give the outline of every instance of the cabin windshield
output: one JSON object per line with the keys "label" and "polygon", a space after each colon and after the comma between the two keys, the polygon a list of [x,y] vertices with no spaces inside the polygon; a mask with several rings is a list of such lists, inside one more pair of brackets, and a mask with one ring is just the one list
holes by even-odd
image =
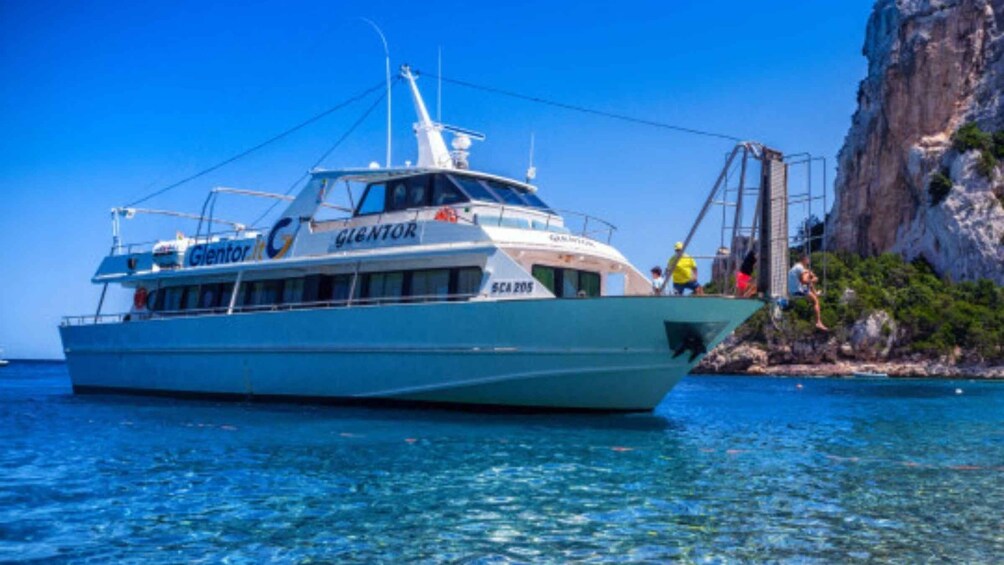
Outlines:
{"label": "cabin windshield", "polygon": [[510,205],[525,206],[539,209],[549,213],[553,213],[552,209],[538,197],[534,194],[519,186],[494,180],[483,180],[457,175],[449,175],[473,200],[485,201]]}
{"label": "cabin windshield", "polygon": [[533,193],[525,192],[520,194],[527,202],[531,206],[537,208],[549,213],[553,213],[552,209],[538,197]]}
{"label": "cabin windshield", "polygon": [[368,184],[355,214],[359,216],[427,207],[436,207],[465,202],[471,200],[443,174],[424,174]]}
{"label": "cabin windshield", "polygon": [[502,200],[498,197],[483,184],[479,180],[468,177],[450,175],[449,178],[467,194],[472,200],[495,203],[502,203]]}
{"label": "cabin windshield", "polygon": [[495,181],[483,181],[491,190],[494,193],[500,197],[503,202],[510,205],[527,206],[528,204],[521,196],[519,192],[514,187]]}
{"label": "cabin windshield", "polygon": [[518,186],[494,180],[484,180],[461,175],[434,173],[392,179],[367,185],[355,215],[360,216],[427,207],[435,207],[446,206],[469,201],[477,201],[508,205],[532,207],[553,214],[551,208],[535,195]]}

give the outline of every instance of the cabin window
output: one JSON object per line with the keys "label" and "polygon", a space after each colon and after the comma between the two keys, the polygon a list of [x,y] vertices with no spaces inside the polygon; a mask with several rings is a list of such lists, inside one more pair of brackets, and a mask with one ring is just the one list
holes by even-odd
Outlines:
{"label": "cabin window", "polygon": [[245,288],[246,288],[244,305],[251,306],[260,305],[264,289],[265,281],[254,281],[245,283]]}
{"label": "cabin window", "polygon": [[229,307],[234,288],[234,283],[229,282],[227,283],[220,283],[218,286],[217,301],[215,306],[218,308],[222,307],[225,308]]}
{"label": "cabin window", "polygon": [[386,185],[382,183],[368,185],[361,202],[357,210],[356,215],[364,215],[382,213],[384,210],[386,198]]}
{"label": "cabin window", "polygon": [[493,194],[490,190],[477,180],[472,178],[460,176],[452,176],[448,177],[453,180],[471,199],[496,203],[501,200]]}
{"label": "cabin window", "polygon": [[528,204],[522,198],[519,193],[514,187],[495,181],[485,180],[484,183],[490,187],[492,191],[500,197],[507,204],[519,206],[525,206]]}
{"label": "cabin window", "polygon": [[483,276],[481,268],[473,267],[455,269],[456,275],[456,282],[455,287],[451,294],[462,296],[469,296],[476,295],[480,289]]}
{"label": "cabin window", "polygon": [[411,272],[411,282],[409,295],[415,297],[420,300],[445,297],[450,294],[450,269],[438,269],[434,270],[422,270]]}
{"label": "cabin window", "polygon": [[455,185],[444,175],[435,175],[433,178],[432,205],[436,207],[450,205],[461,202],[466,200]]}
{"label": "cabin window", "polygon": [[174,286],[163,289],[163,297],[162,302],[164,311],[176,311],[181,309],[181,300],[183,291],[183,287]]}
{"label": "cabin window", "polygon": [[163,302],[163,290],[159,288],[149,291],[147,302],[147,306],[149,310],[154,311],[162,310]]}
{"label": "cabin window", "polygon": [[525,201],[533,207],[540,209],[549,213],[553,213],[552,209],[538,197],[534,193],[526,192],[521,192],[521,195]]}
{"label": "cabin window", "polygon": [[219,306],[221,297],[221,284],[205,284],[200,287],[199,294],[198,309],[212,309]]}
{"label": "cabin window", "polygon": [[594,272],[550,267],[535,264],[532,268],[533,277],[559,298],[573,298],[582,295],[590,297],[600,297],[600,275]]}
{"label": "cabin window", "polygon": [[352,283],[353,275],[338,275],[331,278],[331,300],[342,302],[349,300]]}
{"label": "cabin window", "polygon": [[625,291],[626,285],[626,276],[624,272],[612,272],[607,274],[606,279],[607,296],[623,296],[627,293]]}
{"label": "cabin window", "polygon": [[572,269],[562,269],[557,278],[560,278],[561,282],[560,288],[561,288],[560,296],[565,297],[572,297],[576,296],[579,288],[579,271]]}
{"label": "cabin window", "polygon": [[262,297],[263,299],[262,304],[276,304],[281,303],[282,292],[285,281],[283,280],[270,280],[265,283]]}
{"label": "cabin window", "polygon": [[193,310],[198,308],[199,285],[189,285],[184,287],[182,295],[181,304],[179,309],[189,310]]}
{"label": "cabin window", "polygon": [[199,292],[198,309],[207,309],[212,308],[216,305],[214,303],[217,299],[217,285],[211,284],[206,284],[201,286]]}
{"label": "cabin window", "polygon": [[302,293],[302,301],[306,303],[325,301],[329,299],[330,293],[330,277],[322,275],[311,275],[304,278],[304,283]]}
{"label": "cabin window", "polygon": [[[380,273],[369,273],[361,276],[356,298],[368,303],[398,302],[413,296],[418,301],[429,301],[450,297],[454,300],[461,296],[469,296],[476,295],[481,286],[482,272],[480,268],[474,267],[461,268],[386,272]],[[346,299],[351,280],[347,275],[342,286]]]}
{"label": "cabin window", "polygon": [[555,270],[554,268],[537,265],[532,266],[532,276],[546,288],[551,292],[557,296],[558,294],[555,290]]}
{"label": "cabin window", "polygon": [[283,286],[282,297],[282,303],[287,304],[303,303],[305,279],[303,278],[295,278],[293,279],[286,279]]}
{"label": "cabin window", "polygon": [[585,271],[579,271],[579,282],[578,291],[584,292],[587,297],[599,297],[601,293],[600,273]]}
{"label": "cabin window", "polygon": [[407,178],[408,190],[408,195],[407,208],[427,207],[429,204],[429,199],[430,193],[429,186],[431,178],[429,175]]}
{"label": "cabin window", "polygon": [[389,194],[386,209],[387,211],[402,210],[407,208],[408,196],[408,183],[403,179],[388,182]]}
{"label": "cabin window", "polygon": [[199,287],[197,305],[192,307],[202,310],[208,310],[218,308],[222,306],[228,306],[230,297],[233,287],[233,283],[214,283],[212,284],[204,284]]}
{"label": "cabin window", "polygon": [[249,304],[248,295],[248,288],[251,283],[244,282],[246,283],[242,283],[238,289],[235,305],[239,307]]}
{"label": "cabin window", "polygon": [[356,215],[362,215],[427,207],[433,204],[442,205],[465,200],[459,191],[440,175],[430,175],[426,174],[407,177],[369,185]]}
{"label": "cabin window", "polygon": [[246,305],[253,306],[264,306],[278,304],[281,298],[284,280],[278,280],[271,280],[255,281],[248,284],[248,290],[246,296]]}
{"label": "cabin window", "polygon": [[400,299],[403,294],[404,288],[404,272],[398,272],[370,273],[365,276],[365,286],[361,297],[370,302],[392,302]]}
{"label": "cabin window", "polygon": [[[361,303],[386,303],[407,302],[409,297],[414,297],[415,301],[458,300],[478,294],[483,276],[479,267],[463,267],[370,273],[359,275],[354,298]],[[304,277],[284,279],[271,279],[243,282],[238,289],[235,305],[252,310],[279,304],[300,305],[322,302],[341,306],[348,302],[355,274],[313,275]],[[227,308],[234,288],[234,282],[166,287],[150,292],[150,310],[169,312],[183,310],[216,311]]]}
{"label": "cabin window", "polygon": [[492,180],[480,180],[451,174],[450,178],[466,193],[473,199],[491,202],[501,202],[509,205],[528,206],[540,209],[549,213],[553,213],[552,209],[536,195],[522,188]]}

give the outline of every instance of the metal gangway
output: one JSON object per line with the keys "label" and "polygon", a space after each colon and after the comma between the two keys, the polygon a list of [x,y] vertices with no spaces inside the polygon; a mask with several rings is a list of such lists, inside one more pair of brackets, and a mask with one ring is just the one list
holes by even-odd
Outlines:
{"label": "metal gangway", "polygon": [[[748,252],[754,252],[757,260],[756,279],[757,295],[765,301],[786,305],[788,293],[787,274],[793,260],[793,250],[799,254],[825,250],[826,233],[823,218],[828,207],[826,159],[806,153],[787,155],[757,142],[739,142],[725,157],[724,165],[699,214],[683,242],[683,252],[687,250],[703,224],[715,217],[719,217],[718,248],[712,255],[695,255],[712,261],[712,287],[717,294],[738,295],[734,278]],[[826,287],[827,257],[824,253],[821,263],[821,287]],[[672,274],[678,255],[669,262],[668,272]],[[803,218],[793,226],[789,220],[793,218]]]}

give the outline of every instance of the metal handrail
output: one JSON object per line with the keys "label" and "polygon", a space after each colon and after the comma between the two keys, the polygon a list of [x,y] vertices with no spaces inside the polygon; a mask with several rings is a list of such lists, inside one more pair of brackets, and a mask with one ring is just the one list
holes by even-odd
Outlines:
{"label": "metal handrail", "polygon": [[[233,230],[224,232],[215,232],[210,236],[186,237],[174,241],[186,242],[190,245],[195,245],[219,242],[242,237],[247,238],[251,235],[256,236],[261,235],[261,232],[254,230]],[[152,250],[155,245],[173,241],[168,239],[147,241],[134,243],[122,243],[112,247],[112,255],[139,253]]]}
{"label": "metal handrail", "polygon": [[[494,225],[505,228],[504,219],[517,219],[543,222],[545,231],[551,231],[556,219],[561,219],[561,227],[569,229],[569,234],[584,237],[609,244],[617,227],[603,219],[583,213],[569,210],[553,209],[549,212],[523,207],[515,208],[497,204],[472,201],[445,206],[456,209],[461,209],[476,215],[477,210],[488,210],[492,212],[490,219],[476,221],[463,215],[458,215],[457,222],[469,225],[492,225],[492,220],[499,220]],[[382,223],[385,215],[392,214],[409,213],[406,217],[413,221],[431,218],[441,208],[433,207],[419,208],[377,213],[373,214],[378,223]],[[335,218],[316,221],[316,224],[338,225],[346,229],[354,218]],[[583,229],[577,231],[570,229],[565,220],[567,216],[583,218]],[[590,222],[599,226],[589,230]]]}
{"label": "metal handrail", "polygon": [[[295,196],[252,190],[227,187],[215,187],[209,192],[212,194],[228,194],[261,198],[271,199],[289,202],[295,200]],[[353,209],[324,202],[320,202],[319,207],[338,210],[343,212],[352,213]],[[194,218],[198,219],[198,215]]]}
{"label": "metal handrail", "polygon": [[[557,217],[561,219],[561,227],[568,229],[570,234],[609,244],[617,227],[606,220],[585,213],[564,209],[539,210],[523,207],[514,208],[501,205],[474,202],[465,202],[452,205],[449,207],[471,209],[486,209],[498,214],[498,226],[503,226],[503,219],[519,219],[543,222],[545,231],[553,231],[552,225]],[[181,239],[191,245],[211,243],[227,238],[247,237],[248,234],[261,235],[259,231],[245,230],[231,230]],[[155,240],[135,243],[116,242],[113,246],[110,255],[141,253],[152,250],[153,246],[170,240]],[[434,215],[438,208],[424,207],[411,210],[401,210],[408,213],[413,221],[417,221],[424,216]],[[320,220],[318,223],[348,225],[355,217]],[[571,229],[566,222],[567,216],[582,219],[582,228],[578,230]],[[486,225],[485,222],[477,222],[461,216],[457,221],[473,225]],[[382,212],[377,215],[378,222],[382,221],[384,215],[396,212]],[[596,227],[590,229],[591,222]],[[236,189],[224,189],[228,191]]]}
{"label": "metal handrail", "polygon": [[[255,305],[235,306],[231,313],[246,313],[339,308],[393,304],[410,304],[452,302],[471,299],[479,293],[458,293],[460,294],[362,298],[351,298],[335,300]],[[122,323],[134,320],[138,321],[160,319],[200,317],[210,315],[229,315],[227,306],[162,311],[128,312],[109,314],[63,316],[61,326],[75,326],[108,323]]]}
{"label": "metal handrail", "polygon": [[[525,219],[527,215],[539,218],[544,222],[544,230],[551,231],[553,219],[559,217],[562,221],[561,226],[569,230],[569,234],[601,241],[601,237],[593,237],[594,234],[599,235],[606,234],[605,242],[610,243],[614,232],[618,229],[611,223],[597,217],[580,212],[563,209],[553,209],[549,212],[521,207],[514,209],[496,205],[475,203],[464,203],[464,208],[482,208],[499,211],[499,226],[502,226],[502,222],[508,211],[512,214],[509,218]],[[566,220],[568,216],[583,218],[583,229],[576,231],[572,230],[568,225]],[[589,222],[602,224],[593,230],[588,229]],[[475,222],[461,218],[467,223]],[[479,226],[486,224],[478,222]]]}

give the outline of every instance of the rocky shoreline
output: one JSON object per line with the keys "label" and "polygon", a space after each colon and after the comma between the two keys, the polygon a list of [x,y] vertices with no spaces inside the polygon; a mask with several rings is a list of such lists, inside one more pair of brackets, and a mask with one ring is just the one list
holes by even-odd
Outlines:
{"label": "rocky shoreline", "polygon": [[839,377],[852,376],[856,373],[874,373],[885,374],[892,378],[927,378],[1004,380],[1004,365],[976,363],[954,363],[947,359],[916,359],[869,361],[846,359],[828,359],[796,360],[786,363],[771,362],[775,358],[782,358],[791,356],[790,351],[774,352],[770,353],[754,345],[738,343],[733,339],[729,339],[706,356],[691,373],[696,374],[745,375],[769,375],[808,378]]}
{"label": "rocky shoreline", "polygon": [[756,365],[743,370],[723,371],[700,364],[693,370],[691,374],[724,375],[770,375],[784,377],[813,378],[849,377],[857,373],[874,373],[885,374],[892,378],[926,378],[1004,380],[1004,366],[987,366],[983,365],[965,366],[954,366],[941,363],[896,362],[874,363],[843,362],[809,365],[802,364],[780,365]]}

